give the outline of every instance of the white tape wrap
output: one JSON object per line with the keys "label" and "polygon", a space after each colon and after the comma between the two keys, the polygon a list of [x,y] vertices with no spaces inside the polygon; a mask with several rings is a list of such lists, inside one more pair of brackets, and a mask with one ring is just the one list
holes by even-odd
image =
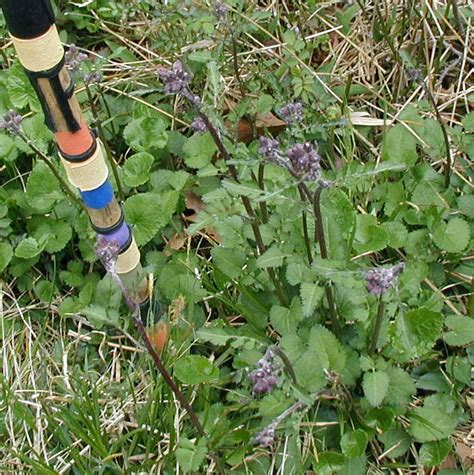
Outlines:
{"label": "white tape wrap", "polygon": [[98,141],[95,153],[87,160],[75,163],[67,160],[62,157],[61,158],[63,164],[70,182],[82,191],[89,191],[94,190],[101,186],[104,183],[108,176],[108,169],[105,161],[101,143]]}
{"label": "white tape wrap", "polygon": [[27,70],[34,72],[39,72],[51,69],[57,65],[62,59],[64,54],[64,50],[60,40],[56,26],[52,25],[46,33],[39,37],[32,39],[19,39],[12,36],[13,43],[21,63]]}
{"label": "white tape wrap", "polygon": [[140,253],[135,240],[132,236],[132,242],[128,249],[119,255],[117,259],[116,266],[116,272],[119,274],[126,274],[132,271],[137,268],[140,263]]}

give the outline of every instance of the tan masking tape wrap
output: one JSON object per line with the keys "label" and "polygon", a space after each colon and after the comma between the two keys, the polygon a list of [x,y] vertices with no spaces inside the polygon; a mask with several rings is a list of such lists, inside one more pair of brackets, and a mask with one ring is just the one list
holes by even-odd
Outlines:
{"label": "tan masking tape wrap", "polygon": [[72,162],[67,160],[62,157],[61,158],[70,182],[82,191],[89,191],[94,190],[101,186],[104,183],[108,176],[108,169],[105,161],[101,143],[98,141],[95,153],[87,160],[79,162]]}
{"label": "tan masking tape wrap", "polygon": [[117,259],[116,266],[116,272],[119,274],[125,274],[130,272],[136,268],[140,263],[140,253],[135,240],[132,236],[132,242],[128,249],[119,255]]}
{"label": "tan masking tape wrap", "polygon": [[20,39],[12,36],[13,43],[21,63],[27,70],[34,72],[39,72],[51,69],[57,65],[62,59],[64,54],[64,50],[60,40],[56,26],[52,25],[46,33],[39,37],[32,39]]}

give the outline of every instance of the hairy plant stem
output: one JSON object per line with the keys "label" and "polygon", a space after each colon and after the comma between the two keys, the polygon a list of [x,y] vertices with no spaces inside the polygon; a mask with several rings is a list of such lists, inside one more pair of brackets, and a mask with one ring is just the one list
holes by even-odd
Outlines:
{"label": "hairy plant stem", "polygon": [[376,353],[375,352],[379,338],[383,319],[384,307],[383,297],[384,296],[380,295],[378,305],[376,318],[372,335],[371,342],[369,348],[369,355],[372,356]]}
{"label": "hairy plant stem", "polygon": [[105,98],[105,92],[100,82],[97,85],[99,91],[99,95],[101,99],[110,121],[110,125],[113,136],[117,136],[117,132],[114,124],[111,111],[109,106]]}
{"label": "hairy plant stem", "polygon": [[[258,184],[261,190],[264,191],[265,189],[264,177],[265,167],[263,163],[259,163],[258,176]],[[267,201],[261,201],[260,204],[260,209],[262,217],[262,221],[264,224],[269,222],[269,217],[268,208],[266,202]]]}
{"label": "hairy plant stem", "polygon": [[234,72],[238,83],[240,92],[243,100],[246,96],[245,86],[241,78],[237,52],[237,43],[234,30],[230,25],[228,25],[231,37],[232,47],[232,52]]}
{"label": "hairy plant stem", "polygon": [[232,48],[232,57],[234,73],[238,83],[240,92],[241,93],[241,97],[243,100],[246,96],[245,86],[240,74],[240,71],[237,50],[237,41],[235,31],[231,23],[227,17],[225,19],[225,25],[229,32],[231,38]]}
{"label": "hairy plant stem", "polygon": [[[231,157],[218,131],[214,126],[208,117],[202,110],[200,105],[190,91],[187,90],[182,93],[196,108],[199,116],[203,120],[215,143],[219,151],[223,158],[228,164],[229,171],[233,179],[240,184],[236,168],[233,164],[229,163]],[[244,207],[248,215],[259,253],[261,255],[267,250],[261,234],[257,217],[247,196],[240,195]],[[288,300],[278,279],[275,272],[272,268],[267,268],[268,274],[274,286],[279,302],[284,306],[288,306]]]}
{"label": "hairy plant stem", "polygon": [[94,100],[88,84],[85,82],[85,88],[88,99],[91,106],[91,110],[98,130],[101,141],[104,146],[106,152],[106,156],[111,167],[117,187],[117,189],[119,200],[123,202],[125,197],[122,186],[120,178],[118,172],[118,167],[113,157],[109,146],[106,140],[104,130],[102,126]]}
{"label": "hairy plant stem", "polygon": [[464,35],[464,28],[458,6],[457,0],[450,0],[450,3],[452,8],[455,21],[458,30],[461,35]]}
{"label": "hairy plant stem", "polygon": [[146,332],[145,328],[140,318],[134,315],[133,320],[136,327],[142,338],[148,352],[152,358],[156,367],[165,381],[177,398],[182,406],[188,414],[193,425],[201,437],[206,437],[205,431],[192,407],[189,403],[186,398],[177,385],[164,365],[159,355],[153,347]]}
{"label": "hairy plant stem", "polygon": [[[320,184],[314,194],[313,203],[316,231],[321,257],[323,259],[328,259],[328,255],[324,232],[324,228],[320,204],[321,194],[324,188],[321,184]],[[325,293],[328,304],[333,330],[336,335],[340,337],[340,328],[331,284],[329,283],[325,285]]]}
{"label": "hairy plant stem", "polygon": [[[309,266],[311,266],[313,262],[310,239],[309,240],[309,235],[307,221],[307,214],[305,210],[304,211],[303,209],[302,214],[303,234],[305,245]],[[301,184],[299,184],[298,187],[302,201],[306,200],[305,199],[305,195],[303,190]]]}
{"label": "hairy plant stem", "polygon": [[[382,26],[382,34],[384,39],[392,53],[393,57],[397,66],[403,64],[402,58],[393,40],[391,33],[383,16],[380,10],[379,5],[379,0],[375,1],[375,9],[380,22]],[[403,67],[400,67],[400,73],[397,77],[395,82],[396,82],[392,96],[392,103],[396,103],[399,95],[402,81],[403,77]]]}
{"label": "hairy plant stem", "polygon": [[468,316],[472,318],[474,318],[474,277],[471,278],[470,290],[470,294],[468,299],[468,303],[467,307],[468,311]]}
{"label": "hairy plant stem", "polygon": [[280,358],[283,362],[286,370],[290,377],[291,377],[293,384],[297,384],[298,383],[295,371],[289,359],[285,353],[280,347],[276,346],[272,346],[271,351],[280,357]]}
{"label": "hairy plant stem", "polygon": [[444,184],[445,188],[448,188],[450,184],[451,175],[452,159],[447,131],[444,123],[435,100],[431,92],[426,84],[421,80],[421,85],[427,95],[432,106],[438,122],[441,128],[446,151],[446,160],[444,170]]}
{"label": "hairy plant stem", "polygon": [[87,210],[85,206],[79,198],[75,195],[66,182],[61,176],[58,172],[53,164],[45,154],[27,137],[21,132],[18,135],[22,141],[26,144],[37,154],[38,158],[42,160],[49,168],[55,177],[59,182],[64,192],[68,195],[70,199],[87,212]]}
{"label": "hairy plant stem", "polygon": [[[299,186],[300,190],[306,198],[310,204],[313,204],[314,196],[309,189],[306,184],[302,181],[298,183],[298,188]],[[300,179],[297,174],[289,170],[292,175],[299,180],[301,180]]]}

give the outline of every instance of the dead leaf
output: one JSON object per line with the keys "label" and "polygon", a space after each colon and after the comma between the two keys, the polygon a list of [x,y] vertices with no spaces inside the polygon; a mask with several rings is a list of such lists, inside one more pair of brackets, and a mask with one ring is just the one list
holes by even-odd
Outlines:
{"label": "dead leaf", "polygon": [[221,242],[221,238],[217,232],[212,227],[208,226],[209,227],[204,228],[204,232],[210,242],[214,241],[213,242],[218,244]]}
{"label": "dead leaf", "polygon": [[449,454],[447,458],[439,465],[439,469],[456,469],[457,467],[456,458],[451,454]]}
{"label": "dead leaf", "polygon": [[277,117],[273,113],[269,112],[264,114],[256,114],[256,124],[257,130],[261,129],[263,132],[263,128],[271,130],[274,133],[278,133],[282,131],[285,127],[287,125],[286,122]]}
{"label": "dead leaf", "polygon": [[[255,123],[256,129],[256,136],[253,132],[251,123],[246,119],[240,119],[237,126],[236,136],[239,142],[249,143],[260,135],[264,135],[267,131],[272,135],[278,135],[287,126],[286,122],[280,119],[270,112],[263,114],[257,114]],[[229,124],[226,125],[230,128]]]}
{"label": "dead leaf", "polygon": [[186,47],[181,48],[181,53],[184,54],[190,51],[194,51],[198,50],[203,49],[209,50],[215,46],[215,42],[211,40],[204,40],[198,41],[190,45],[184,46]]}
{"label": "dead leaf", "polygon": [[164,255],[168,257],[171,255],[170,249],[171,250],[179,250],[183,248],[188,237],[187,233],[183,231],[183,232],[173,235],[171,239],[169,240],[164,249]]}
{"label": "dead leaf", "polygon": [[[238,122],[236,129],[233,128],[229,121],[226,121],[225,124],[228,129],[237,139],[240,142],[248,143],[255,139],[259,136],[264,134],[268,131],[272,135],[278,135],[287,126],[286,122],[276,116],[271,112],[261,114],[256,114],[255,121],[256,134],[254,134],[251,122],[245,118],[241,118]],[[225,113],[234,111],[237,106],[237,102],[229,98],[226,98],[226,108]]]}
{"label": "dead leaf", "polygon": [[387,125],[392,125],[393,121],[392,119],[381,119],[373,117],[367,112],[361,111],[357,112],[350,112],[349,116],[349,120],[352,125],[365,126],[381,127]]}
{"label": "dead leaf", "polygon": [[185,194],[185,198],[186,208],[191,210],[195,212],[196,214],[205,209],[205,204],[200,197],[195,194],[191,191],[187,191]]}
{"label": "dead leaf", "polygon": [[456,451],[462,462],[464,468],[470,468],[474,462],[474,448],[467,445],[461,441],[456,441]]}

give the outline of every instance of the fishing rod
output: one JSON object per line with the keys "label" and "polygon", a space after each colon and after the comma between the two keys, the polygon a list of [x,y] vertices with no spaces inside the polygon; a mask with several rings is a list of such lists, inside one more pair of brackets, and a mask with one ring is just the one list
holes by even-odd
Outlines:
{"label": "fishing rod", "polygon": [[65,53],[55,21],[55,17],[49,0],[0,0],[8,29],[18,57],[40,101],[48,128],[53,132],[61,162],[64,167],[70,183],[78,189],[101,248],[115,249],[113,269],[104,266],[116,276],[129,307],[139,312],[151,340],[159,350],[164,346],[167,335],[166,324],[157,320],[158,313],[154,307],[152,299],[152,286],[140,262],[140,253],[131,228],[125,221],[122,208],[115,196],[109,177],[109,172],[104,156],[103,147],[83,117],[75,92],[75,83],[65,64]]}

